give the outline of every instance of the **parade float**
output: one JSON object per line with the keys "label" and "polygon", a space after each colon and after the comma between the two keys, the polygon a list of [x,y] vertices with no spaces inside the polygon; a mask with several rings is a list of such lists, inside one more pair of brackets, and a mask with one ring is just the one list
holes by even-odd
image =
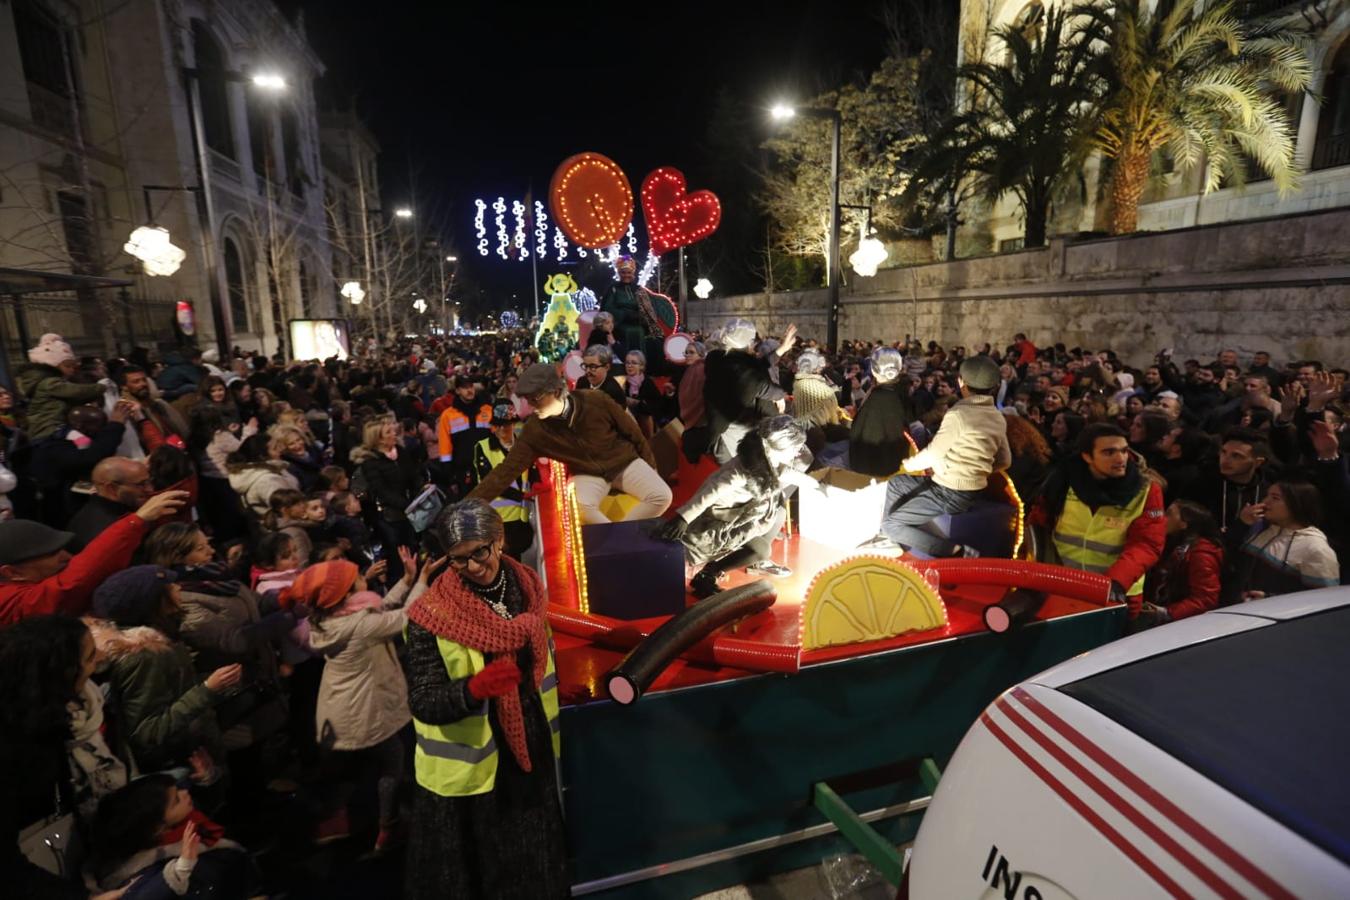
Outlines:
{"label": "parade float", "polygon": [[[1000,691],[1033,673],[1121,636],[1125,607],[1107,602],[1109,584],[1103,576],[1017,559],[901,560],[863,553],[809,537],[857,512],[847,496],[803,506],[804,526],[776,541],[774,559],[791,573],[781,578],[757,578],[737,572],[724,592],[701,602],[686,594],[681,549],[649,539],[641,522],[581,526],[563,465],[545,465],[534,516],[549,597],[562,696],[563,786],[570,847],[575,859],[574,895],[683,897],[818,862],[874,836],[893,845],[913,838],[933,780],[974,718]],[[1003,482],[983,508],[986,521],[1002,520],[1004,530],[982,541],[1025,558],[1022,511],[1010,484]],[[609,515],[622,516],[622,497],[614,497]]]}
{"label": "parade float", "polygon": [[[1105,576],[1035,563],[1021,499],[1010,481],[997,475],[972,511],[932,522],[931,528],[980,550],[981,558],[943,560],[897,559],[856,549],[876,531],[885,484],[844,470],[817,470],[818,488],[796,497],[773,551],[777,578],[735,571],[723,591],[701,601],[687,593],[683,548],[651,538],[652,523],[621,521],[630,499],[615,493],[600,507],[613,522],[583,526],[564,465],[540,460],[534,514],[540,572],[547,583],[561,697],[562,785],[576,896],[685,897],[816,863],[830,854],[874,847],[877,859],[914,836],[937,776],[971,722],[1000,691],[1047,667],[1121,636],[1125,606],[1111,603]],[[620,168],[599,154],[580,154],[560,166],[551,195],[555,218],[578,245],[610,246],[631,227],[632,193]],[[654,250],[693,242],[717,226],[713,203],[689,199],[682,174],[660,169],[644,182],[643,203]],[[710,470],[681,464],[674,493],[687,497]]]}

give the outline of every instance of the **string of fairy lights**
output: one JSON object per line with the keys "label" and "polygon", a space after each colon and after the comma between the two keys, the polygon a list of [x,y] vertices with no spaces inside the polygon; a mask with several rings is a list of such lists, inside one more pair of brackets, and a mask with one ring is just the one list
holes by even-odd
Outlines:
{"label": "string of fairy lights", "polygon": [[[475,244],[478,254],[485,258],[495,254],[504,261],[531,262],[565,261],[574,256],[578,259],[595,258],[613,267],[621,256],[628,255],[638,259],[639,247],[635,226],[631,221],[621,240],[606,248],[588,250],[569,241],[561,227],[550,222],[545,203],[539,200],[532,201],[532,207],[522,200],[510,200],[501,195],[490,203],[481,198],[474,200],[475,215],[473,221]],[[657,272],[658,256],[649,251],[639,271],[637,282],[646,286]],[[495,249],[489,239],[487,213],[489,207],[493,213],[492,224],[496,241]]]}

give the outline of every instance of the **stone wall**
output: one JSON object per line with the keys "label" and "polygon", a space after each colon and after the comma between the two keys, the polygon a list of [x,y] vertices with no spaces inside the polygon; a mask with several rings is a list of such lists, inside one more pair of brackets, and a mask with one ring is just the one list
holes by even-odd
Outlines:
{"label": "stone wall", "polygon": [[[895,340],[909,334],[951,345],[1007,344],[1015,332],[1023,331],[1038,345],[1058,341],[1094,349],[1112,348],[1126,358],[1142,363],[1163,347],[1174,347],[1179,357],[1212,358],[1221,348],[1234,347],[1245,355],[1264,348],[1278,360],[1315,357],[1340,363],[1350,362],[1350,211],[1349,207],[1299,215],[1097,240],[1052,239],[1048,247],[1009,254],[882,271],[873,279],[855,279],[841,297],[840,337]],[[806,336],[825,337],[828,291],[743,295],[689,304],[690,326],[707,330],[734,316],[752,319],[764,332],[777,332],[793,321]]]}

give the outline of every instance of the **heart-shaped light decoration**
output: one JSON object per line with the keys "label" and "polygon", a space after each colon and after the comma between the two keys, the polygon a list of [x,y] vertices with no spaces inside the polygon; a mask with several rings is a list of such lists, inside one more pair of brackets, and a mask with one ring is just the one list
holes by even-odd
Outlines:
{"label": "heart-shaped light decoration", "polygon": [[721,211],[720,200],[710,191],[704,189],[688,194],[685,175],[673,167],[659,167],[644,178],[642,186],[642,205],[648,231],[651,250],[658,255],[703,239],[715,231],[720,223]]}
{"label": "heart-shaped light decoration", "polygon": [[631,186],[624,172],[614,161],[599,153],[585,152],[570,157],[559,166],[552,177],[549,194],[550,207],[555,220],[573,242],[582,248],[597,249],[614,245],[625,235],[632,220],[634,204]]}

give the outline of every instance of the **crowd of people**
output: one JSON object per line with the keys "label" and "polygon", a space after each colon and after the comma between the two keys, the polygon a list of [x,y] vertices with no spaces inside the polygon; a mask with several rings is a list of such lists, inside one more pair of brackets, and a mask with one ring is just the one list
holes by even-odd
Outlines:
{"label": "crowd of people", "polygon": [[[18,897],[255,897],[275,889],[267,811],[287,809],[288,841],[315,846],[352,838],[377,859],[406,844],[407,896],[566,897],[568,878],[555,766],[559,696],[529,513],[533,463],[544,457],[568,465],[583,521],[601,523],[610,492],[627,494],[626,519],[665,519],[654,535],[684,544],[693,594],[708,597],[732,568],[766,566],[792,491],[813,489],[809,470],[832,464],[888,481],[872,547],[939,557],[980,553],[926,527],[938,515],[961,515],[1001,471],[1027,505],[1042,559],[1107,575],[1137,629],[1255,598],[1339,583],[1350,541],[1346,370],[1223,349],[1215,359],[1125,361],[1109,350],[1035,345],[1020,333],[1004,346],[943,347],[932,341],[848,341],[834,353],[790,329],[771,337],[743,319],[690,339],[682,361],[653,358],[643,332],[599,319],[580,352],[583,376],[570,386],[555,363],[540,363],[528,330],[361,344],[349,359],[295,362],[237,350],[228,360],[189,347],[116,359],[78,358],[58,335],[44,335],[0,397],[0,773],[6,845],[0,878]],[[672,511],[672,480],[711,470],[697,491]],[[683,458],[678,471],[652,451],[658,435],[674,435]]]}

